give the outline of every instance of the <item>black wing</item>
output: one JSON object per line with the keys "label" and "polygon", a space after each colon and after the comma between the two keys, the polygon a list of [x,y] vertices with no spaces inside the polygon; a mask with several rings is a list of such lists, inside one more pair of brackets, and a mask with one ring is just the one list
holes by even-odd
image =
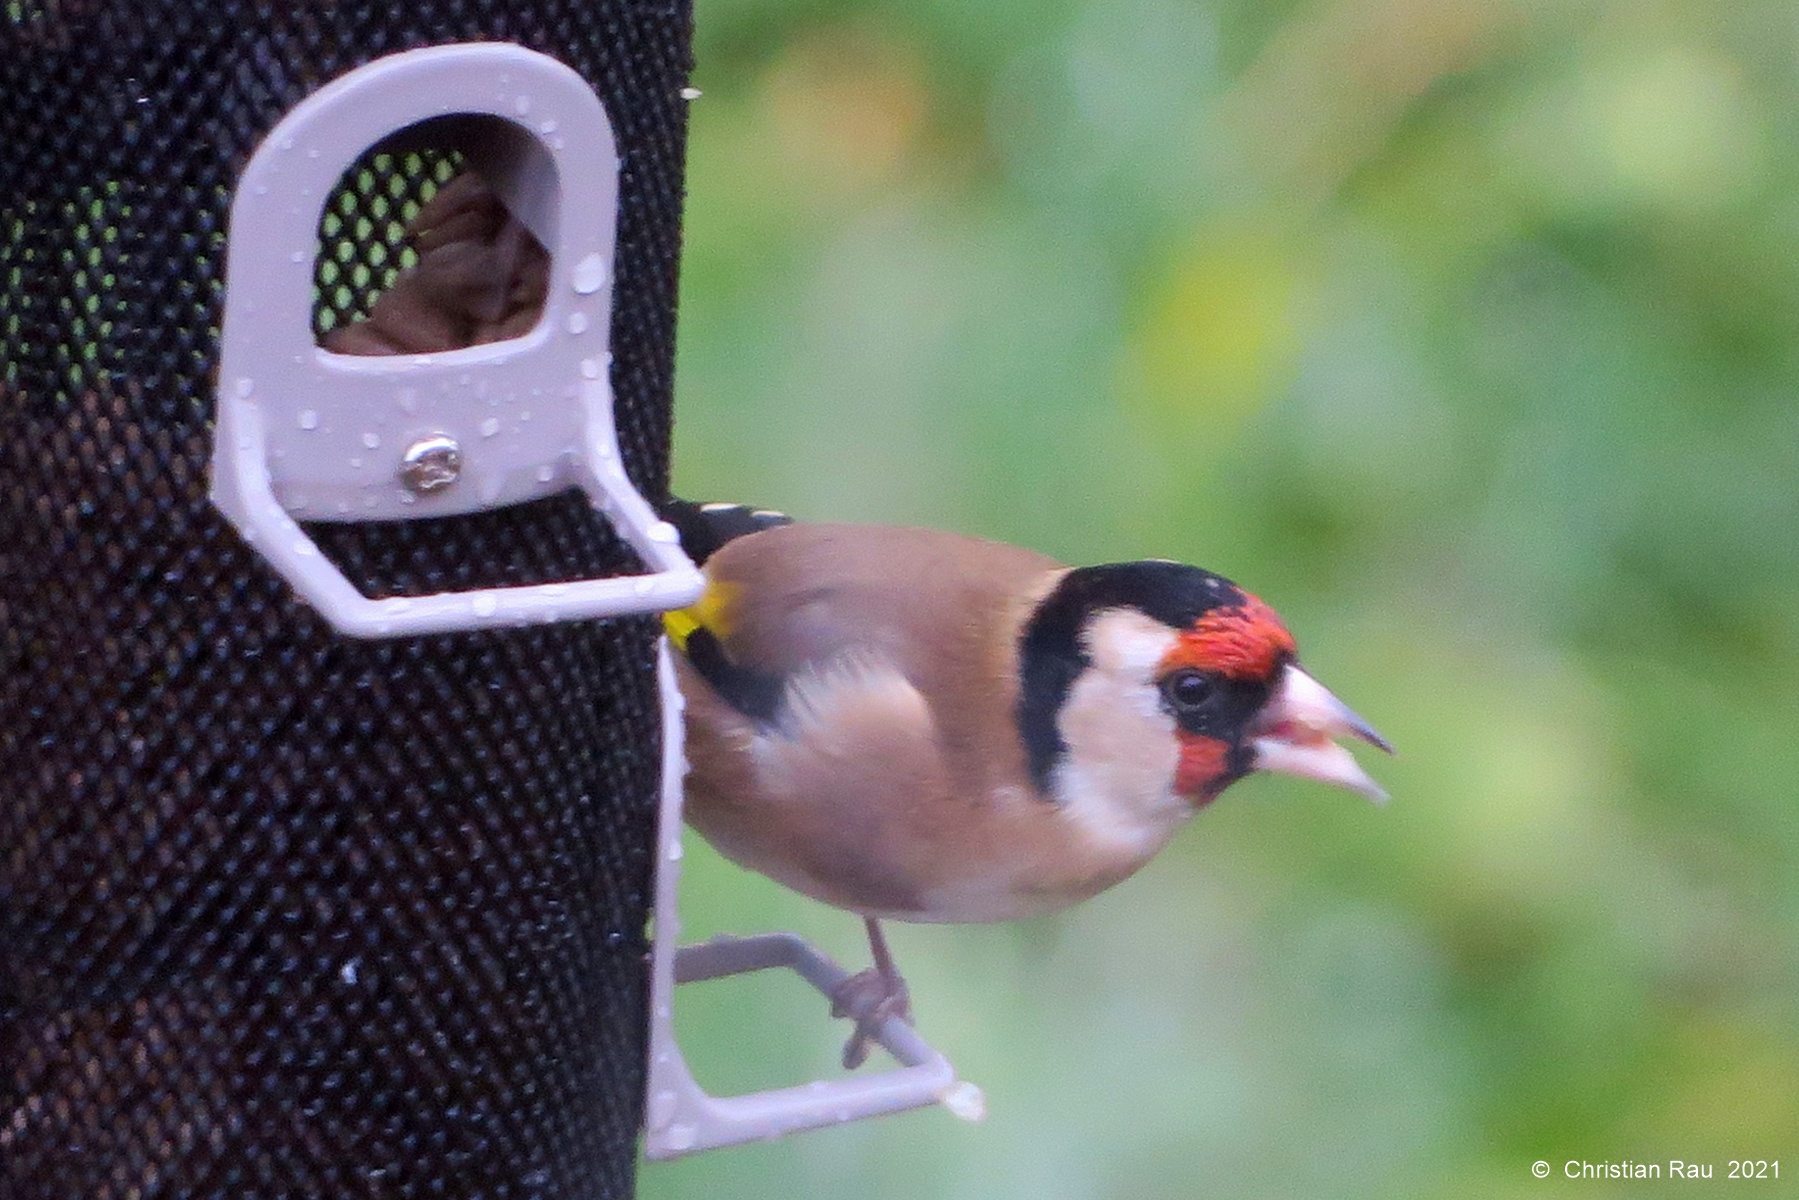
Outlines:
{"label": "black wing", "polygon": [[676,527],[684,550],[696,564],[704,564],[721,546],[739,537],[771,528],[792,524],[793,519],[780,512],[727,503],[697,503],[671,497],[662,508],[661,517]]}

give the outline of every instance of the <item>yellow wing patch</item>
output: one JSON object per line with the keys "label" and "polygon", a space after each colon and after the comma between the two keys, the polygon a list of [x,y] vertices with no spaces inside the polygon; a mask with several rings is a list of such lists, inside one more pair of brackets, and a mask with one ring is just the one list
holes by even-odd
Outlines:
{"label": "yellow wing patch", "polygon": [[685,652],[690,635],[699,627],[699,623],[691,614],[691,609],[683,609],[663,612],[662,619],[667,637],[680,651]]}
{"label": "yellow wing patch", "polygon": [[689,637],[698,629],[706,629],[721,641],[729,637],[729,608],[738,589],[733,585],[720,581],[708,581],[707,588],[698,601],[689,607],[664,613],[662,618],[667,635],[677,648],[685,653]]}

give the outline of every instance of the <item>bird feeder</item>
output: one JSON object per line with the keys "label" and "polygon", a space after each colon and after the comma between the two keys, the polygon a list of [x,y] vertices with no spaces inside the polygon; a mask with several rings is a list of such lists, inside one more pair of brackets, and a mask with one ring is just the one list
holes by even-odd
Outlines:
{"label": "bird feeder", "polygon": [[[158,0],[72,5],[24,2],[0,28],[0,376],[0,1193],[629,1195],[638,1135],[655,1158],[927,1103],[973,1104],[943,1060],[897,1022],[881,1032],[900,1069],[749,1097],[709,1098],[693,1083],[668,1026],[676,982],[783,965],[828,988],[843,972],[787,934],[675,949],[680,759],[678,698],[647,614],[692,600],[700,579],[648,502],[665,484],[688,14],[682,5],[493,0],[363,9]],[[511,337],[417,354],[357,357],[319,345],[323,314],[353,322],[405,268],[403,224],[456,171],[483,178],[550,256],[541,314]],[[658,941],[644,941],[652,889]]]}
{"label": "bird feeder", "polygon": [[[647,918],[654,871],[660,723],[654,619],[574,620],[596,602],[645,612],[690,592],[696,580],[640,501],[665,487],[690,11],[683,5],[601,0],[426,0],[405,6],[21,0],[0,24],[0,416],[0,1195],[625,1196],[633,1193],[647,1065]],[[406,264],[403,225],[445,178],[478,167],[524,186],[555,179],[556,199],[515,190],[507,198],[561,254],[555,330],[408,363],[348,364],[326,356],[313,335],[366,307]],[[338,140],[316,140],[290,115],[362,85],[361,64],[409,92],[462,53],[485,65],[430,103],[358,92]],[[557,377],[570,392],[538,408],[527,353],[553,342],[587,346]],[[465,376],[486,406],[455,407]],[[430,427],[408,425],[404,387]]]}
{"label": "bird feeder", "polygon": [[[302,103],[263,142],[245,171],[233,204],[228,279],[225,313],[213,474],[213,498],[288,581],[344,635],[384,637],[660,611],[697,599],[700,577],[619,465],[607,366],[616,163],[610,124],[596,97],[574,73],[541,55],[506,45],[459,45],[395,55],[350,73]],[[317,219],[317,202],[369,147],[426,144],[453,148],[549,252],[549,278],[542,309],[529,331],[500,342],[439,354],[340,355],[306,344],[310,263],[286,248],[304,244]],[[888,1021],[877,1039],[902,1064],[895,1070],[734,1097],[711,1097],[695,1082],[672,1030],[674,985],[770,968],[791,968],[827,995],[847,973],[796,935],[777,934],[676,949],[682,772],[679,696],[664,652],[659,670],[664,748],[646,1117],[646,1154],[657,1159],[938,1103],[967,1116],[979,1115],[980,1095],[902,1021]],[[308,535],[301,519],[338,523],[425,518],[527,501],[577,485],[655,572],[636,576],[374,599],[361,595]],[[420,486],[418,463],[439,460],[432,486]]]}

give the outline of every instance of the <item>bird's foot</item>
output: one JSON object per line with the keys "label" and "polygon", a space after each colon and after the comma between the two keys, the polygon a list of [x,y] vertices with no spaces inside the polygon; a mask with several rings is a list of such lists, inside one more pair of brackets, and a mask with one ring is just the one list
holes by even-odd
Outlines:
{"label": "bird's foot", "polygon": [[830,997],[833,1017],[853,1019],[857,1026],[843,1048],[842,1061],[844,1068],[853,1070],[866,1061],[870,1045],[887,1019],[894,1018],[910,1023],[911,1015],[908,989],[903,979],[896,973],[889,974],[877,968],[870,968],[847,978],[833,990]]}

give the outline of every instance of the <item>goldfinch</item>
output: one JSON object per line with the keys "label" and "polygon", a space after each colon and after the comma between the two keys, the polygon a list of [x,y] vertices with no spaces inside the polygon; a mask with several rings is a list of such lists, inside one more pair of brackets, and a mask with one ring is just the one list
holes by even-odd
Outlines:
{"label": "goldfinch", "polygon": [[922,529],[792,521],[780,514],[673,500],[664,511],[708,579],[696,605],[665,616],[686,706],[686,819],[726,857],[808,896],[865,917],[875,964],[834,996],[834,1013],[857,1021],[843,1061],[858,1066],[885,1018],[910,1018],[909,1001],[878,922],[988,922],[1044,915],[1090,897],[1132,875],[1231,783],[1258,769],[1318,779],[1383,801],[1385,794],[1335,739],[1353,736],[1390,752],[1389,743],[1299,666],[1294,639],[1271,608],[1227,579],[1192,566],[1156,559],[1076,568],[1011,545]]}

